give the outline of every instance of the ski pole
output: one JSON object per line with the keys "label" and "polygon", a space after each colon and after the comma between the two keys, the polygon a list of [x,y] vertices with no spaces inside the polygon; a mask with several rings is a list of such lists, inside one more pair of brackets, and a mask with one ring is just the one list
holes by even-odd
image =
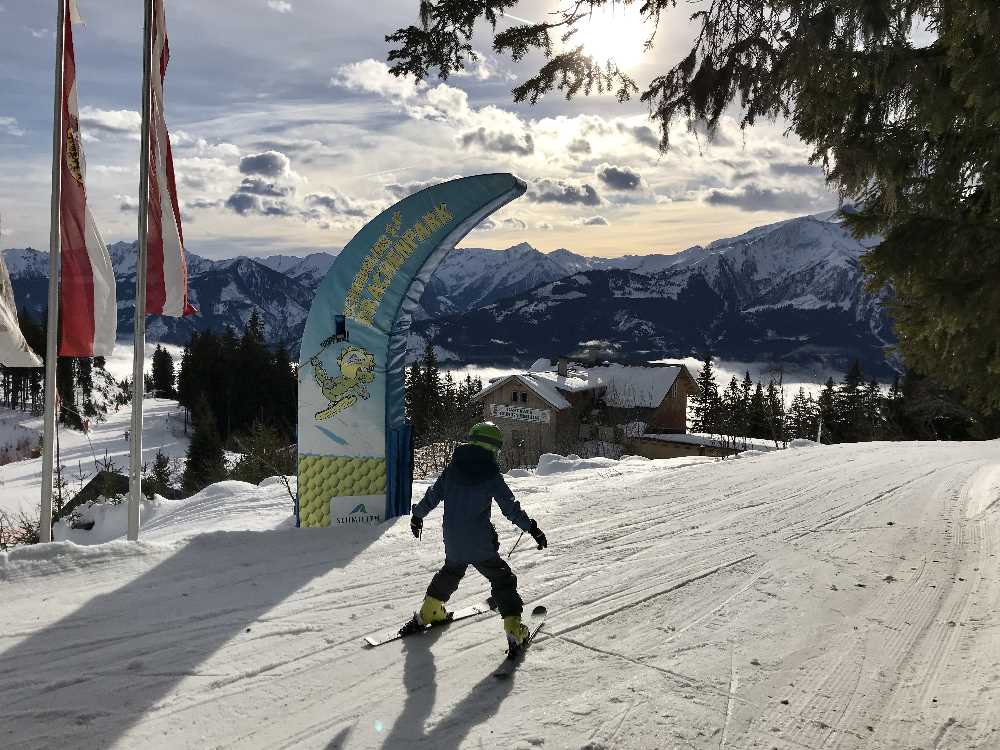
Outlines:
{"label": "ski pole", "polygon": [[525,532],[523,530],[517,540],[508,553],[507,558],[509,559],[511,555],[520,542]]}

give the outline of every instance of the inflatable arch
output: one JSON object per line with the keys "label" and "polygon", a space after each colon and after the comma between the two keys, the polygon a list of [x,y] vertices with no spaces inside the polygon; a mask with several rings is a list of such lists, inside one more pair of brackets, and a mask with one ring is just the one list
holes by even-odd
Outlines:
{"label": "inflatable arch", "polygon": [[431,275],[450,250],[484,218],[524,193],[527,185],[511,174],[488,174],[452,180],[410,195],[369,222],[342,250],[319,287],[307,318],[300,350],[298,421],[298,494],[295,523],[302,527],[373,523],[409,513],[412,476],[412,435],[404,414],[404,381],[407,332],[413,312]]}

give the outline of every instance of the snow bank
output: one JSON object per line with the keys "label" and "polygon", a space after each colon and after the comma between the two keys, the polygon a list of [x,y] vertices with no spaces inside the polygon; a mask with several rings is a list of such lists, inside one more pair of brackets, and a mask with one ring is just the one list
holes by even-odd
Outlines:
{"label": "snow bank", "polygon": [[588,469],[606,468],[617,465],[619,460],[600,457],[596,458],[584,459],[574,454],[565,457],[555,454],[547,453],[540,456],[535,472],[535,476],[546,476]]}
{"label": "snow bank", "polygon": [[823,444],[821,444],[811,440],[800,438],[794,439],[789,443],[789,447],[796,449],[817,447]]}
{"label": "snow bank", "polygon": [[18,547],[8,552],[0,552],[0,582],[29,577],[60,575],[99,563],[104,563],[156,554],[170,553],[171,545],[145,541],[131,543],[124,541],[115,541],[97,545],[79,545],[69,541]]}
{"label": "snow bank", "polygon": [[[68,542],[80,545],[97,545],[124,537],[127,531],[127,502],[114,504],[103,502],[85,504],[76,514],[80,522],[93,523],[92,529],[72,528],[68,519],[62,519],[53,525],[53,539],[57,542]],[[154,517],[159,512],[162,499],[157,496],[154,500],[141,503],[140,510],[140,517],[144,523]]]}
{"label": "snow bank", "polygon": [[[238,481],[226,481],[214,484],[187,499],[169,500],[156,495],[153,500],[141,504],[141,539],[160,541],[179,541],[199,534],[223,531],[266,531],[294,526],[294,503],[280,477],[270,477],[255,485]],[[95,522],[91,530],[69,528],[65,522],[57,523],[53,529],[56,540],[73,542],[80,545],[97,545],[124,538],[127,531],[127,504],[96,503],[84,507],[79,514],[80,519]],[[296,479],[289,476],[291,491],[295,493]]]}

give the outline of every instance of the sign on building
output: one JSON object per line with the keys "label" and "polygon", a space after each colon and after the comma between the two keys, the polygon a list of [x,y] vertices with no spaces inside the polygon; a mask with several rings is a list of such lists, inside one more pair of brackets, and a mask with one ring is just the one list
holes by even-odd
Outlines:
{"label": "sign on building", "polygon": [[548,424],[550,421],[550,411],[510,405],[504,404],[493,404],[492,416],[517,421]]}

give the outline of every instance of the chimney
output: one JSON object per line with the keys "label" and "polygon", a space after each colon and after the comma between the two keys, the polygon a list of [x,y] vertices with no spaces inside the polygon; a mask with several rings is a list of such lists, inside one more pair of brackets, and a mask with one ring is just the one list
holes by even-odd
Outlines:
{"label": "chimney", "polygon": [[557,374],[562,377],[568,377],[568,360],[563,357],[559,357],[557,364]]}

